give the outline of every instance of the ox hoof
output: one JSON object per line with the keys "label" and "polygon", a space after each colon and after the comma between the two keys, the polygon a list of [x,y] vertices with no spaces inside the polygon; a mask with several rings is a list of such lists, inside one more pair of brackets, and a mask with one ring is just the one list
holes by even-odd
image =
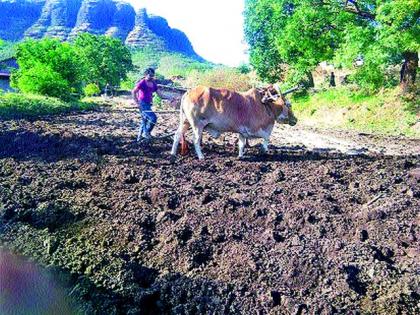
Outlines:
{"label": "ox hoof", "polygon": [[268,149],[266,149],[261,145],[259,149],[259,154],[264,156],[267,155],[268,155]]}
{"label": "ox hoof", "polygon": [[176,162],[176,155],[172,155],[172,153],[169,159],[169,161],[172,165],[173,164]]}

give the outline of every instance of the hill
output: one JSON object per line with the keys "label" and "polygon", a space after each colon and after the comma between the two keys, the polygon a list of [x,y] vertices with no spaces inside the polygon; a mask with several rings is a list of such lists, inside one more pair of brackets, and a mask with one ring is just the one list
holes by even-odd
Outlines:
{"label": "hill", "polygon": [[119,38],[129,46],[135,48],[152,48],[159,51],[178,52],[198,60],[203,60],[194,50],[188,38],[182,31],[170,27],[166,19],[158,16],[149,15],[145,9],[141,9],[136,12],[130,4],[117,0],[0,0],[0,38],[9,41],[18,41],[24,38],[56,37],[62,40],[72,40],[78,33],[87,32],[94,34],[104,34]]}

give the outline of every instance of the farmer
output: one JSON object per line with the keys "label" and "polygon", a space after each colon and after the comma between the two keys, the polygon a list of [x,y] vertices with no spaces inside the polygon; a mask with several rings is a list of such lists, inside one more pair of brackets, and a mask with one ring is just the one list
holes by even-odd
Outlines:
{"label": "farmer", "polygon": [[142,138],[147,139],[151,139],[151,133],[157,121],[157,115],[151,110],[153,95],[155,91],[161,98],[162,96],[158,90],[157,84],[154,79],[155,73],[154,69],[149,68],[144,71],[144,77],[136,83],[135,87],[132,91],[132,96],[134,100],[139,107],[141,115],[141,120],[137,140],[138,142]]}

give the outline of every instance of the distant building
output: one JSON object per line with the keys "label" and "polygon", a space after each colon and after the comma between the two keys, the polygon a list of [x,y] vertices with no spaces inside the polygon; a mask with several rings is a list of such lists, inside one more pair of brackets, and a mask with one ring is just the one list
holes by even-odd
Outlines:
{"label": "distant building", "polygon": [[14,90],[10,87],[10,81],[11,71],[18,68],[18,66],[17,62],[15,58],[9,58],[4,60],[0,61],[0,89],[6,91],[10,91]]}

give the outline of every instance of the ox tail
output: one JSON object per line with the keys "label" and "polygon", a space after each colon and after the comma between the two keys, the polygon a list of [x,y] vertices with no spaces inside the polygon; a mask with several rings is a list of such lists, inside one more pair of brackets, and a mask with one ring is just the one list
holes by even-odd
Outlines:
{"label": "ox tail", "polygon": [[180,143],[181,145],[180,154],[184,156],[188,154],[189,150],[189,147],[187,141],[185,139],[185,134],[182,134],[181,137]]}
{"label": "ox tail", "polygon": [[187,119],[183,108],[183,104],[187,94],[186,92],[181,99],[180,114],[180,126],[182,126],[182,130],[180,139],[180,143],[181,147],[180,150],[180,154],[184,156],[188,154],[189,150],[188,142],[186,141],[185,134],[186,130],[188,129],[190,125]]}

